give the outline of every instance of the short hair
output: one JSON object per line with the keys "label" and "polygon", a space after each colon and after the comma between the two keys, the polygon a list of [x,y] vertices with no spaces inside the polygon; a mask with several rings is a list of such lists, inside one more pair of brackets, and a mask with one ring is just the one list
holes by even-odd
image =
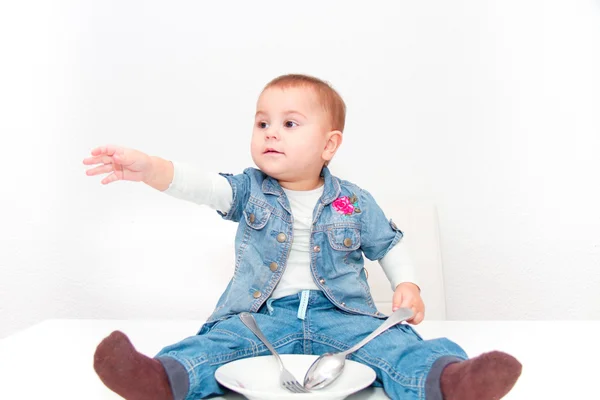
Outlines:
{"label": "short hair", "polygon": [[263,91],[272,87],[284,88],[295,87],[308,87],[314,90],[318,98],[321,105],[330,116],[331,128],[343,132],[345,124],[346,106],[343,100],[337,91],[327,82],[312,76],[301,74],[286,74],[275,78],[268,83],[263,89]]}

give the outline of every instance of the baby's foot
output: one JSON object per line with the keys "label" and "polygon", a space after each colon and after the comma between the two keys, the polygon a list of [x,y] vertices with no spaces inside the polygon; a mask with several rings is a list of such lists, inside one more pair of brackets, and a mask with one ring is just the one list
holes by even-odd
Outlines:
{"label": "baby's foot", "polygon": [[106,386],[127,400],[173,400],[171,388],[165,371],[160,361],[148,357],[136,351],[132,344],[126,335],[119,331],[114,331],[99,344],[94,355],[94,368],[102,381]]}
{"label": "baby's foot", "polygon": [[522,366],[520,362],[513,357],[503,352],[495,351],[483,354],[473,359],[451,364],[444,368],[441,378],[441,387],[444,400],[497,400],[506,395],[512,388],[521,374]]}

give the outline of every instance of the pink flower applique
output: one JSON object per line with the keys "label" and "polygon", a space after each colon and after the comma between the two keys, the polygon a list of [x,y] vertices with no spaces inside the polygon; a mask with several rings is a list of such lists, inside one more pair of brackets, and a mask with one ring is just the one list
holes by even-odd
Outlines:
{"label": "pink flower applique", "polygon": [[361,211],[358,205],[358,201],[357,196],[353,194],[349,197],[345,196],[340,197],[333,201],[332,206],[335,211],[346,216],[351,215],[354,213],[360,213]]}

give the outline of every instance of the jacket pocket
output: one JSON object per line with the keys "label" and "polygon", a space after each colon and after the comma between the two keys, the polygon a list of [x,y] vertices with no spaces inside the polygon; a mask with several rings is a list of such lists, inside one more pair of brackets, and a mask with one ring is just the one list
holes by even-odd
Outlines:
{"label": "jacket pocket", "polygon": [[361,243],[360,231],[358,228],[346,227],[333,227],[327,229],[327,233],[330,245],[334,250],[341,251],[352,251],[356,250],[360,247]]}
{"label": "jacket pocket", "polygon": [[247,225],[254,229],[259,230],[263,228],[268,221],[272,211],[268,208],[263,207],[249,202],[243,212],[244,217]]}

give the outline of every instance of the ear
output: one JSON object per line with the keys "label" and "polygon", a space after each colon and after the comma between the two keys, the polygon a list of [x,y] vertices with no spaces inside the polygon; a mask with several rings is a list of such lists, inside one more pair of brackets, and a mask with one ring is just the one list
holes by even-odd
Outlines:
{"label": "ear", "polygon": [[342,142],[343,138],[342,132],[338,130],[332,131],[327,134],[327,139],[325,147],[322,156],[323,160],[328,161],[332,159],[336,152],[339,148]]}

